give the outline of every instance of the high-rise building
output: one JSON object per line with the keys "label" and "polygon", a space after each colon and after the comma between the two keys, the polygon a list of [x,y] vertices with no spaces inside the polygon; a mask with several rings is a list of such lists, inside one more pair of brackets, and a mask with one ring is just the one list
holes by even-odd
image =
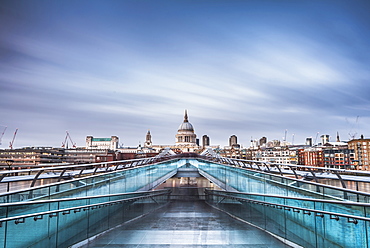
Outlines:
{"label": "high-rise building", "polygon": [[230,135],[229,142],[229,146],[232,147],[238,145],[237,142],[237,136],[236,135],[232,135],[231,137]]}
{"label": "high-rise building", "polygon": [[259,146],[262,146],[266,144],[267,142],[267,137],[262,137],[259,141]]}
{"label": "high-rise building", "polygon": [[324,145],[329,142],[329,135],[322,135],[320,136],[322,140],[322,145]]}
{"label": "high-rise building", "polygon": [[308,137],[307,139],[306,137],[306,141],[305,145],[310,146],[312,146],[312,137]]}
{"label": "high-rise building", "polygon": [[202,140],[202,146],[205,147],[210,146],[210,139],[207,135],[203,135]]}

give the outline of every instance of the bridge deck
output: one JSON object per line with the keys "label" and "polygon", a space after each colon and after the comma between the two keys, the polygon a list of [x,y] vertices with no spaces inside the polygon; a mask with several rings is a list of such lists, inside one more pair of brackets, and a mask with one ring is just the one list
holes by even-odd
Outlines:
{"label": "bridge deck", "polygon": [[258,229],[231,218],[227,215],[219,211],[212,208],[202,201],[174,201],[165,207],[156,211],[149,215],[115,229],[97,238],[83,248],[92,247],[192,247],[258,247],[262,248],[272,247],[276,248],[283,247],[289,247],[266,233]]}

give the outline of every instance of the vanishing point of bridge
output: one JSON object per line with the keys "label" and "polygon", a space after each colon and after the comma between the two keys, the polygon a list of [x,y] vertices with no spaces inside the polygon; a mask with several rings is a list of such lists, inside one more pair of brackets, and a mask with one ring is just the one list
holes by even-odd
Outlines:
{"label": "vanishing point of bridge", "polygon": [[[345,171],[301,166],[270,164],[250,161],[220,158],[208,150],[201,155],[191,154],[174,155],[166,151],[156,157],[105,163],[24,170],[0,173],[0,180],[10,191],[0,195],[0,247],[181,247],[370,247],[369,229],[370,219],[370,194],[349,188],[347,183],[356,184],[368,181],[367,174],[357,175],[352,171]],[[322,177],[339,182],[338,187],[318,183]],[[27,188],[14,190],[15,185],[28,183]],[[48,181],[46,185],[39,184]]]}

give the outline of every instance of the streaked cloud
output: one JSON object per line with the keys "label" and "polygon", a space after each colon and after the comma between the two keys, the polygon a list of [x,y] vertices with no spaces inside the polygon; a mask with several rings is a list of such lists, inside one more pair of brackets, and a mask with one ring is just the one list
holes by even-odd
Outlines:
{"label": "streaked cloud", "polygon": [[[370,55],[364,51],[370,50],[370,18],[366,13],[367,1],[358,1],[349,5],[342,1],[334,6],[330,0],[321,2],[303,1],[299,3],[264,1],[176,2],[160,1],[156,3],[129,1],[93,2],[89,1],[50,3],[41,4],[36,1],[6,1],[2,6],[0,34],[0,125],[7,125],[11,129],[20,128],[15,146],[42,145],[59,146],[67,129],[78,144],[83,146],[86,135],[101,136],[118,135],[125,145],[136,145],[144,139],[147,129],[151,129],[154,142],[165,144],[174,143],[174,136],[186,109],[199,137],[208,133],[213,144],[225,145],[230,135],[237,134],[241,144],[248,145],[251,137],[258,138],[266,136],[270,139],[281,139],[286,129],[295,134],[295,143],[303,143],[306,137],[315,136],[317,132],[335,135],[338,130],[345,140],[350,128],[348,120],[357,116],[362,116],[357,132],[369,136],[369,79]],[[9,130],[2,140],[9,140],[13,134]],[[6,141],[0,148],[6,148]]]}

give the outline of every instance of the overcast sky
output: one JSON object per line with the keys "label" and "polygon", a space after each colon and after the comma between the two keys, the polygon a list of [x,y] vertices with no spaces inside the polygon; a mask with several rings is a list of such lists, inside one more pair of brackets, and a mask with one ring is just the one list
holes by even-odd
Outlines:
{"label": "overcast sky", "polygon": [[249,146],[251,137],[258,139],[265,135],[270,140],[283,138],[287,129],[287,141],[301,144],[310,136],[329,134],[333,142],[338,131],[342,140],[348,140],[351,135],[370,137],[370,1],[311,0],[307,1],[235,1],[231,0],[143,1],[82,1],[2,0],[0,4],[0,133],[7,126],[0,148],[8,148],[16,128],[20,128],[13,146],[51,146],[60,147],[67,129],[77,146],[85,146],[85,136],[103,137],[118,136],[123,146],[136,146],[145,142],[145,134],[150,128],[153,144],[174,144],[177,129],[183,120],[184,110],[188,110],[189,118],[199,139],[206,133],[210,138],[212,145],[227,145],[229,136],[236,134],[241,145]]}

